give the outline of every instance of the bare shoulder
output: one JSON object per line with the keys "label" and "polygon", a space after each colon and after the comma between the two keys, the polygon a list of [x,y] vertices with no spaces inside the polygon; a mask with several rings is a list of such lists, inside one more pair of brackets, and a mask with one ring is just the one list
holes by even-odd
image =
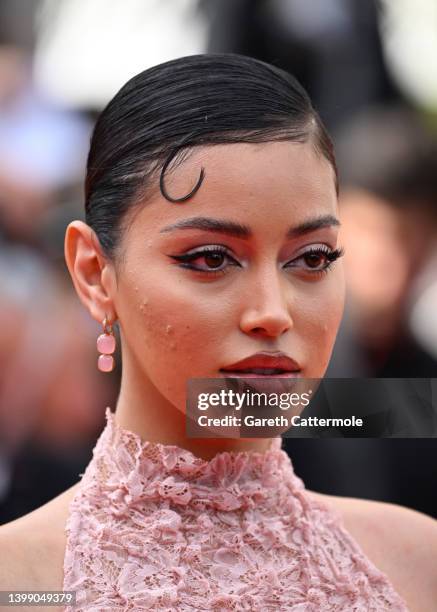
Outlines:
{"label": "bare shoulder", "polygon": [[[0,526],[0,590],[62,590],[63,576],[63,563],[66,541],[65,526],[69,510],[69,504],[73,497],[79,482],[44,505],[22,517]],[[53,612],[53,607],[49,609]]]}
{"label": "bare shoulder", "polygon": [[376,567],[386,574],[399,594],[404,598],[412,611],[435,611],[437,599],[437,521],[422,513],[394,504],[331,496],[310,492],[312,497],[336,509],[339,513],[345,528]]}

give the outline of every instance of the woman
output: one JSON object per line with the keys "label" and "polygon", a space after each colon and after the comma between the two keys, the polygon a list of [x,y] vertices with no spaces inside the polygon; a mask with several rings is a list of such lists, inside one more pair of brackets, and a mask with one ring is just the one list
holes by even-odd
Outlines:
{"label": "woman", "polygon": [[437,595],[435,575],[436,527],[429,517],[388,504],[325,497],[305,490],[281,445],[281,438],[189,438],[185,432],[186,380],[241,376],[242,370],[268,380],[280,376],[321,378],[326,370],[343,310],[344,282],[339,259],[336,168],[331,143],[303,88],[289,75],[260,61],[235,55],[201,55],[178,59],[152,68],[131,79],[101,113],[92,138],[86,183],[86,223],[75,221],[66,230],[65,257],[77,294],[94,319],[102,323],[104,333],[98,343],[100,369],[111,370],[114,345],[113,324],[119,324],[123,367],[121,387],[115,413],[107,409],[107,421],[82,480],[47,505],[1,528],[2,589],[76,590],[78,610],[435,610]]}

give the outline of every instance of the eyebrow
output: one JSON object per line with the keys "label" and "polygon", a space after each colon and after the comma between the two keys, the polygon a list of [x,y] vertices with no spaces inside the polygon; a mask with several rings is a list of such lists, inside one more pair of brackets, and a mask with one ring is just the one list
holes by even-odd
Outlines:
{"label": "eyebrow", "polygon": [[[253,236],[251,228],[247,225],[224,219],[218,219],[206,217],[193,217],[178,221],[161,229],[159,233],[169,232],[174,230],[195,229],[225,234],[230,236],[247,239]],[[323,228],[334,226],[340,226],[340,221],[332,215],[325,215],[307,220],[296,226],[290,226],[286,233],[286,238],[290,239],[298,237]]]}

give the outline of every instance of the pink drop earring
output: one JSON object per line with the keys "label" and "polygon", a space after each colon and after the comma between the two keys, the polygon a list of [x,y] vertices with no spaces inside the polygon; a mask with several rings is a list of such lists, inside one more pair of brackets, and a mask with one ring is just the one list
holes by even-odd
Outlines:
{"label": "pink drop earring", "polygon": [[114,353],[116,346],[116,341],[112,326],[108,321],[107,315],[105,317],[102,324],[103,328],[103,332],[97,339],[97,349],[101,354],[99,355],[97,364],[100,371],[105,372],[109,372],[113,370],[114,366],[114,359],[112,355]]}

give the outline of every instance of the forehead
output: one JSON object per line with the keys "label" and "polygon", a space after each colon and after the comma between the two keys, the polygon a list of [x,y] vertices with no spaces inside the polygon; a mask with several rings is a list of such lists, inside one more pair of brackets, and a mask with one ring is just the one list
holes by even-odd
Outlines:
{"label": "forehead", "polygon": [[265,230],[267,225],[305,221],[309,217],[336,213],[337,207],[334,172],[328,161],[316,152],[311,144],[285,141],[254,144],[239,143],[199,147],[192,150],[186,159],[172,170],[167,170],[164,179],[167,193],[176,199],[189,193],[197,181],[203,166],[205,175],[202,185],[192,198],[182,203],[172,203],[165,199],[158,188],[141,209],[134,225],[140,224],[148,232],[156,232],[166,224],[201,213],[243,220],[250,225]]}

